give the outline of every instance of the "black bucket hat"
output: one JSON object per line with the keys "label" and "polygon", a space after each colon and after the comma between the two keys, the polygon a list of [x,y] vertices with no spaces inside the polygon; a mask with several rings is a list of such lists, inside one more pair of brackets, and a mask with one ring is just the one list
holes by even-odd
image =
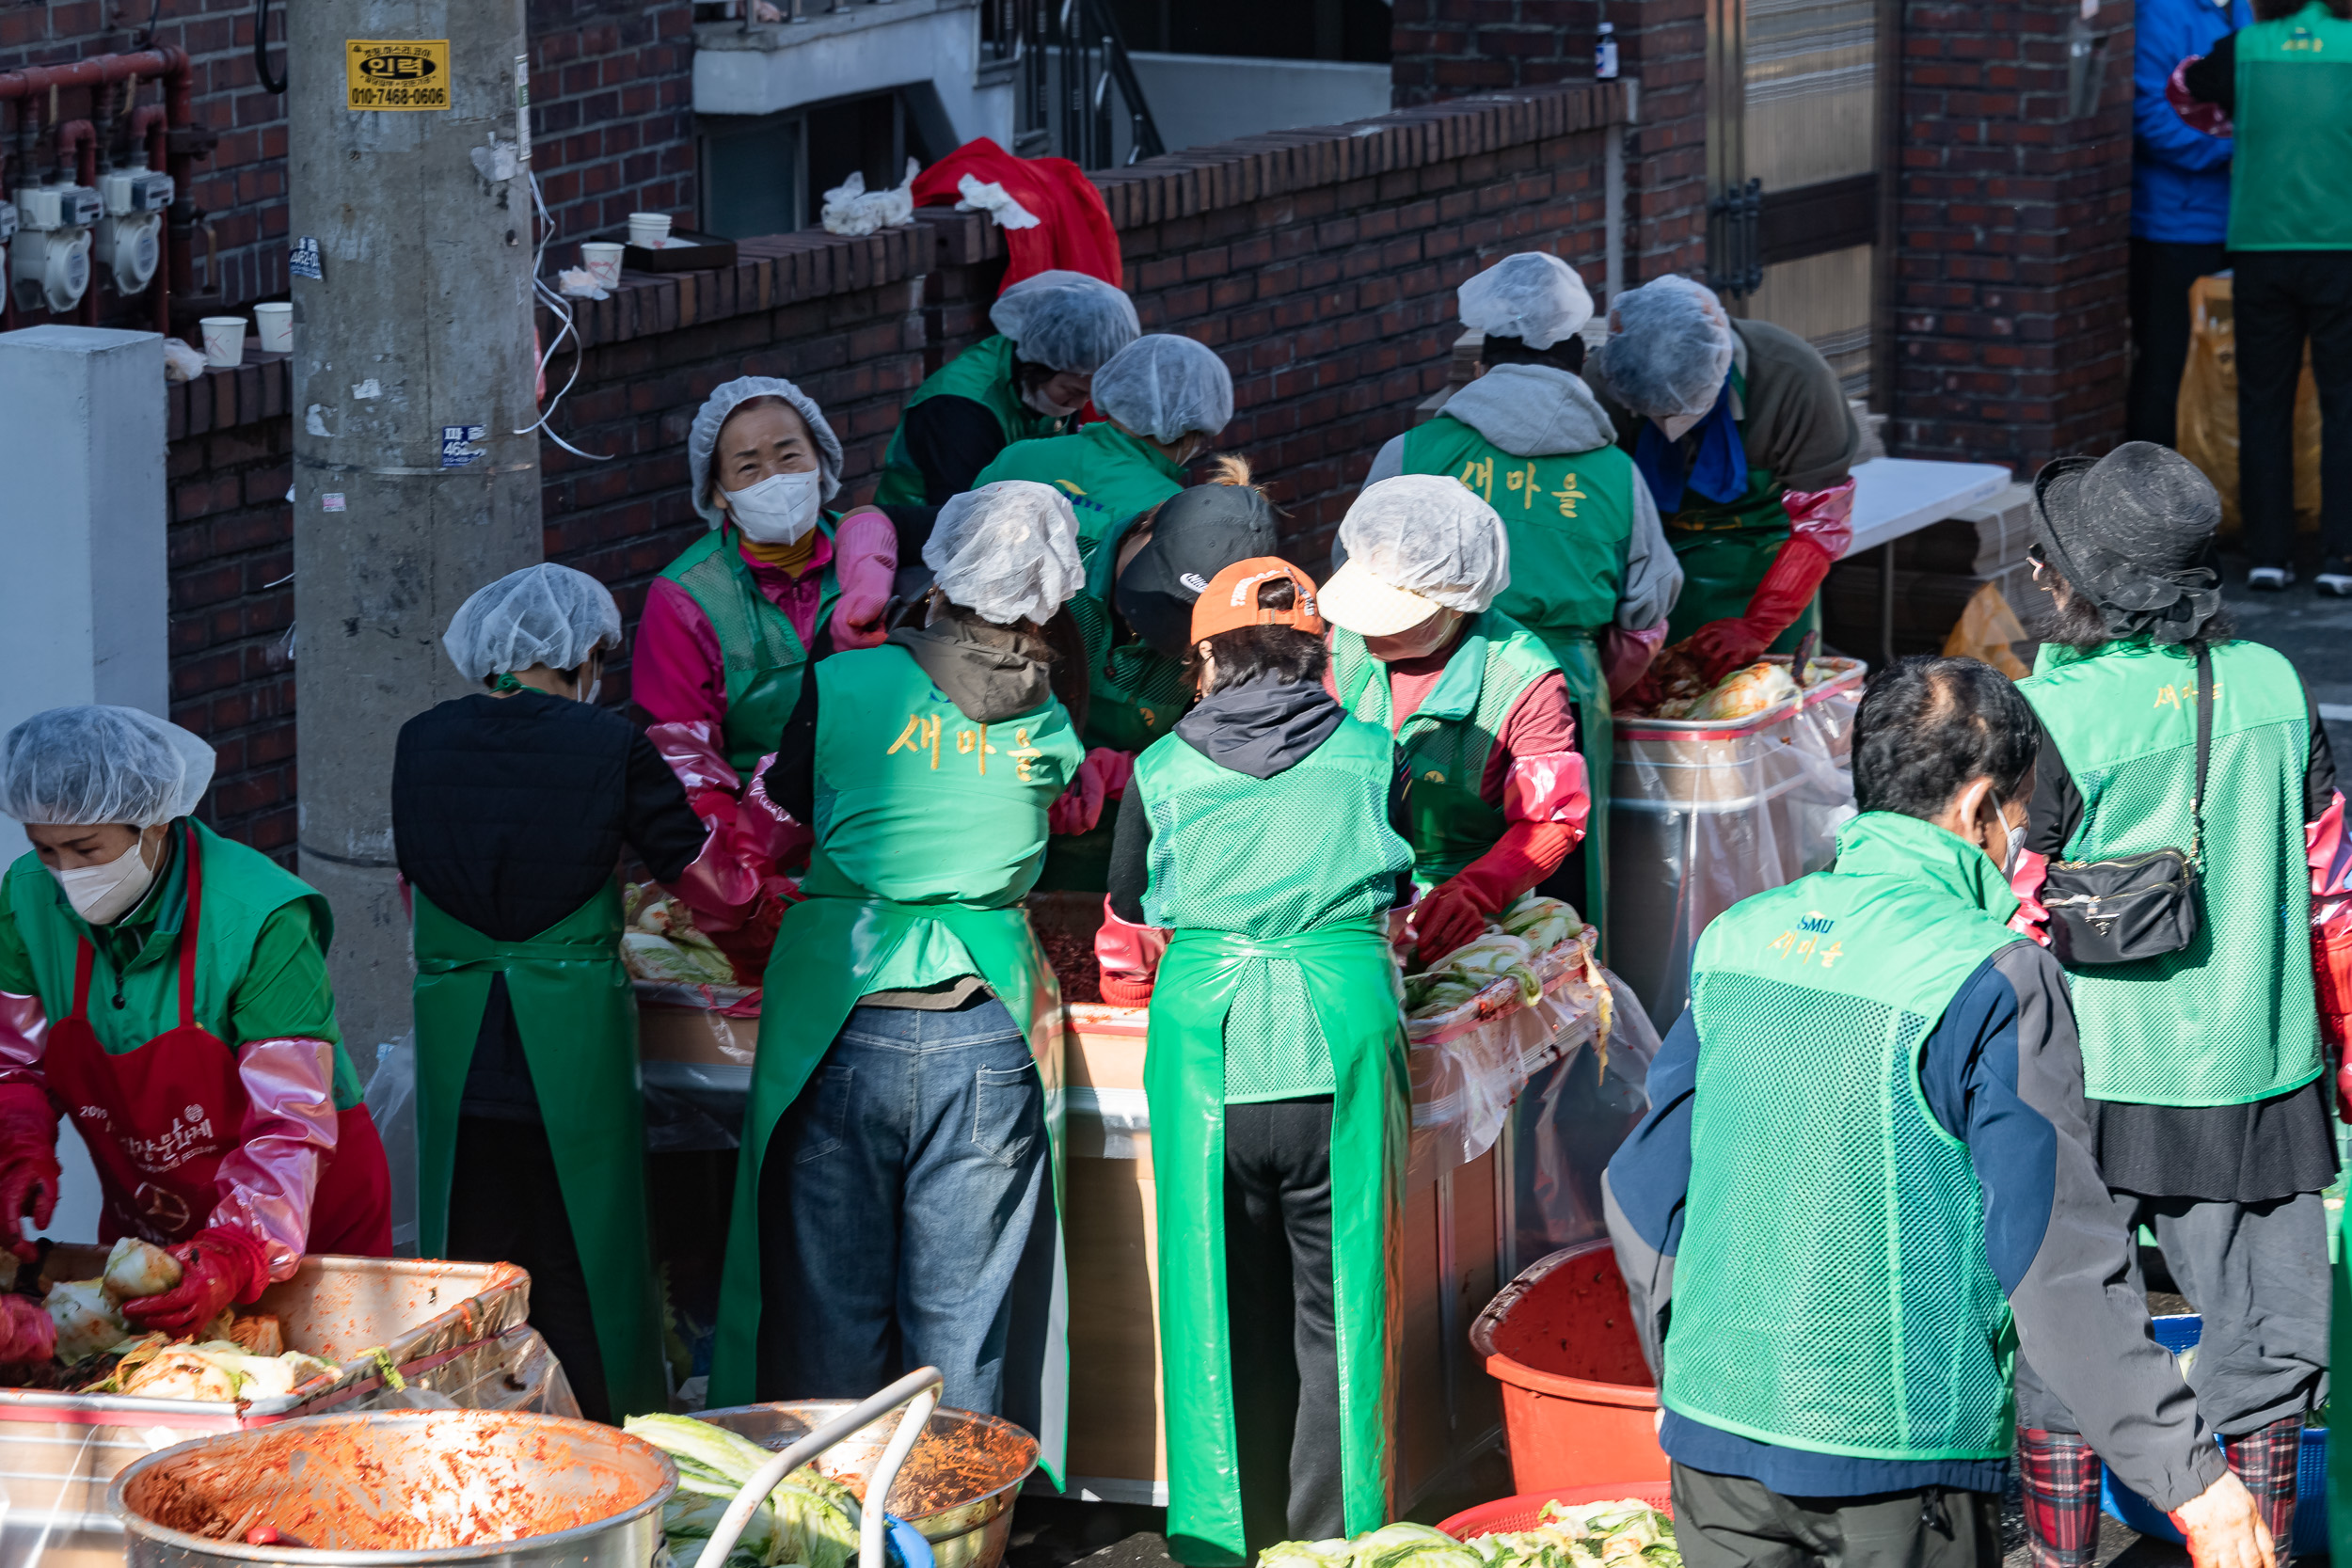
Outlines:
{"label": "black bucket hat", "polygon": [[2161,644],[2193,640],[2220,608],[2219,577],[2212,562],[2213,541],[2222,515],[2218,495],[2204,474],[2175,451],[2151,442],[2129,442],[2098,459],[2064,457],[2046,464],[2035,480],[2035,543],[2046,562],[2096,609],[2111,637],[2148,635]]}
{"label": "black bucket hat", "polygon": [[1236,562],[1277,553],[1278,514],[1270,501],[1254,487],[1212,483],[1184,489],[1161,504],[1151,518],[1152,538],[1116,578],[1113,596],[1120,614],[1155,651],[1181,661],[1189,648],[1192,608],[1216,574]]}

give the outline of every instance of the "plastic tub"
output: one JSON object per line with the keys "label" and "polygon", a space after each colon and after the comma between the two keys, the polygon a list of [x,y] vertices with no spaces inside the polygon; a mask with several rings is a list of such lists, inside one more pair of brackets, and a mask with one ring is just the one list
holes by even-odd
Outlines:
{"label": "plastic tub", "polygon": [[1656,1438],[1658,1397],[1641,1351],[1629,1299],[1610,1243],[1597,1241],[1553,1253],[1532,1265],[1491,1301],[1471,1327],[1471,1344],[1500,1385],[1514,1486],[1519,1494],[1548,1494],[1562,1489],[1666,1481],[1670,1465]]}
{"label": "plastic tub", "polygon": [[[2330,1552],[2327,1487],[2328,1430],[2306,1427],[2302,1433],[2297,1466],[2297,1494],[2292,1548],[2296,1557],[2325,1557]],[[2100,1501],[2105,1512],[2141,1535],[2183,1544],[2183,1536],[2164,1513],[2103,1468]],[[2201,1315],[2185,1314],[2153,1318],[2153,1324],[2155,1339],[2176,1356],[2198,1343],[2201,1336]]]}
{"label": "plastic tub", "polygon": [[1642,1481],[1578,1487],[1519,1495],[1479,1505],[1442,1521],[1437,1528],[1458,1541],[1491,1533],[1522,1531],[1535,1528],[1542,1506],[1550,1501],[1574,1506],[1606,1501],[1635,1500],[1672,1514],[1671,1483],[1658,1481]]}

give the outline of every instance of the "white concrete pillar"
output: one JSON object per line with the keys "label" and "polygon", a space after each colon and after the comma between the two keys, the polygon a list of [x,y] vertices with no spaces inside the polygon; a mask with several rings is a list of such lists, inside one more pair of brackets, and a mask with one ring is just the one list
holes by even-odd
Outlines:
{"label": "white concrete pillar", "polygon": [[[132,706],[167,717],[169,697],[167,542],[167,396],[161,340],[158,334],[44,325],[0,336],[0,583],[7,606],[0,627],[0,735],[33,713],[64,705],[97,703]],[[78,1137],[60,1137],[63,1189],[49,1234],[65,1240],[94,1241],[98,1215],[97,1180]],[[29,849],[18,823],[0,816],[0,865]]]}

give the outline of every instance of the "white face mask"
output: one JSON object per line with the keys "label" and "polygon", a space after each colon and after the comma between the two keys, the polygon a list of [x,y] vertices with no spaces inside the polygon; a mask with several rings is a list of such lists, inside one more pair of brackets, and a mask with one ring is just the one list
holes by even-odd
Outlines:
{"label": "white face mask", "polygon": [[591,680],[584,693],[580,694],[578,700],[585,704],[593,705],[597,702],[601,688],[601,678],[600,673]]}
{"label": "white face mask", "polygon": [[2025,825],[2010,827],[2004,813],[2003,823],[2006,835],[2006,851],[2003,866],[2005,879],[2013,881],[2026,848],[2026,832]]}
{"label": "white face mask", "polygon": [[92,926],[108,925],[135,907],[151,886],[154,874],[141,854],[142,839],[135,838],[127,849],[111,862],[53,872],[74,911]]}
{"label": "white face mask", "polygon": [[1055,404],[1045,397],[1042,385],[1025,390],[1023,394],[1023,403],[1032,410],[1049,418],[1061,419],[1070,417],[1078,411],[1076,405],[1062,405]]}
{"label": "white face mask", "polygon": [[797,543],[815,527],[820,508],[821,471],[774,474],[745,488],[724,491],[728,514],[747,539],[765,544],[788,545]]}

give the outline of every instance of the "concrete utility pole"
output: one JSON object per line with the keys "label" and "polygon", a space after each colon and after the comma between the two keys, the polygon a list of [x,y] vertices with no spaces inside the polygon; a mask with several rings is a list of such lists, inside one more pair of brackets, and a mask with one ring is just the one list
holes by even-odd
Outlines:
{"label": "concrete utility pole", "polygon": [[527,55],[523,0],[304,0],[287,8],[293,269],[296,673],[301,873],[331,899],[337,926],[329,960],[345,1041],[365,1074],[379,1045],[411,1027],[406,925],[396,894],[389,792],[396,731],[409,717],[465,689],[438,641],[457,605],[488,580],[542,559],[537,436],[511,434],[535,421],[530,272],[533,233],[528,173]]}

